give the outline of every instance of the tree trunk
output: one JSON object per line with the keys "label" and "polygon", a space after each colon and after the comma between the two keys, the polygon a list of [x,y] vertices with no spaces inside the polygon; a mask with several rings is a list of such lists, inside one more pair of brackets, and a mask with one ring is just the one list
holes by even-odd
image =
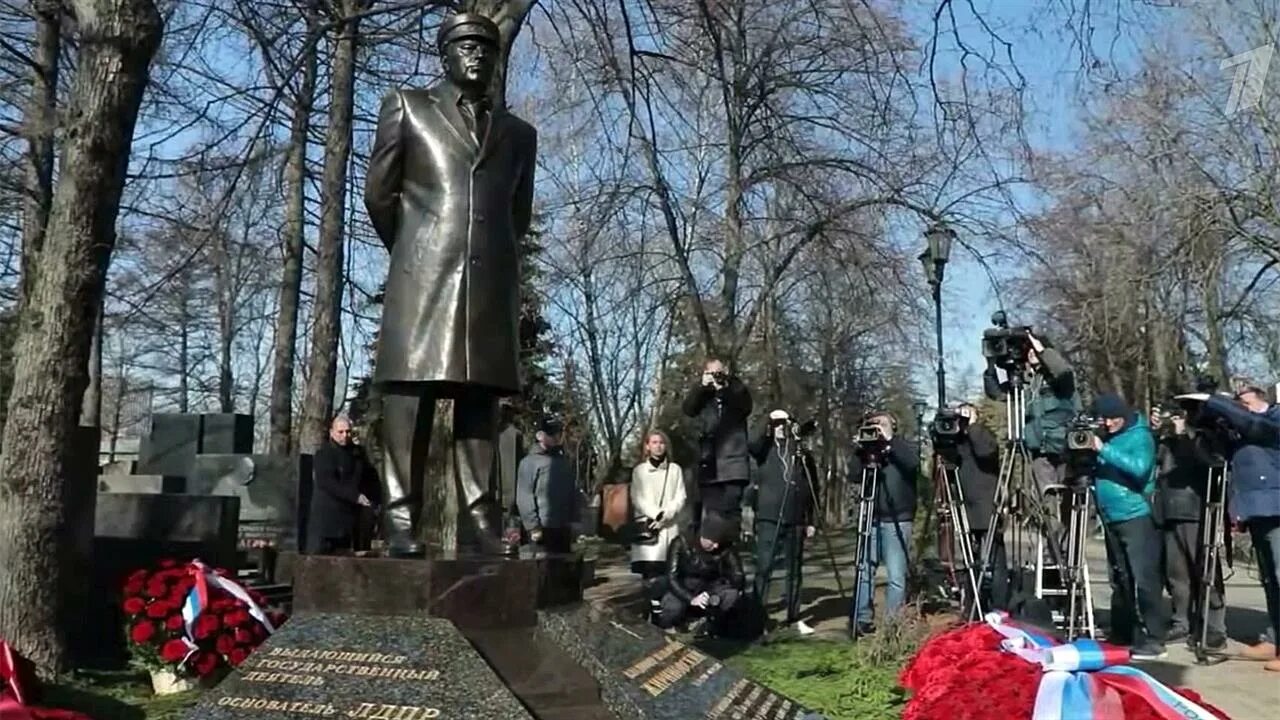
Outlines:
{"label": "tree trunk", "polygon": [[[299,304],[302,280],[305,216],[306,153],[317,71],[315,43],[306,43],[301,61],[302,74],[298,94],[293,105],[289,149],[286,161],[285,180],[287,193],[283,242],[283,270],[278,300],[278,314],[274,345],[272,383],[269,412],[270,425],[269,454],[287,455],[295,448],[292,412]],[[317,17],[314,3],[305,8],[309,38],[316,31]]]}
{"label": "tree trunk", "polygon": [[78,461],[73,457],[93,326],[115,240],[115,228],[136,119],[148,79],[148,67],[162,37],[163,21],[152,0],[71,0],[81,33],[78,66],[66,116],[67,132],[60,172],[28,301],[19,318],[14,384],[0,465],[0,635],[46,675],[68,669],[68,623],[80,619],[67,616],[66,607],[86,579],[75,571],[75,533],[85,531],[67,499],[80,493],[71,480],[92,482],[91,478],[75,478]]}
{"label": "tree trunk", "polygon": [[[231,241],[229,233],[225,229],[215,227],[214,231],[217,235],[212,244],[211,256],[215,279],[215,290],[217,295],[218,331],[218,364],[219,368],[218,389],[219,411],[223,413],[234,413],[234,378],[232,368],[232,358],[235,330],[236,293],[230,246]],[[218,223],[219,219],[211,218],[211,222]]]}
{"label": "tree trunk", "polygon": [[189,323],[190,319],[189,302],[189,287],[183,286],[183,291],[179,327],[179,350],[178,367],[179,371],[178,404],[178,413],[189,413],[190,338]]}
{"label": "tree trunk", "polygon": [[[332,85],[321,194],[322,207],[316,268],[315,306],[306,392],[303,402],[303,425],[300,443],[304,452],[314,452],[323,441],[333,406],[338,346],[340,337],[343,251],[347,171],[351,148],[356,47],[358,34],[358,19],[352,19],[341,25],[332,64]],[[350,17],[361,8],[365,0],[342,0],[341,11],[344,17]]]}
{"label": "tree trunk", "polygon": [[463,6],[466,11],[481,14],[493,20],[498,25],[501,37],[500,60],[493,80],[492,95],[495,107],[506,107],[506,96],[507,80],[511,48],[535,0],[472,0]]}
{"label": "tree trunk", "polygon": [[28,298],[34,281],[35,261],[41,249],[52,201],[55,154],[56,106],[62,19],[62,0],[33,0],[32,7],[36,22],[32,62],[32,86],[24,114],[24,131],[28,144],[24,167],[24,181],[21,282],[19,306]]}
{"label": "tree trunk", "polygon": [[80,421],[80,425],[101,428],[102,400],[102,343],[104,338],[103,315],[104,309],[100,301],[95,316],[88,368],[89,382],[83,397]]}
{"label": "tree trunk", "polygon": [[1221,389],[1229,391],[1231,382],[1228,370],[1227,351],[1222,326],[1222,309],[1221,292],[1222,258],[1215,258],[1209,265],[1203,279],[1203,295],[1202,299],[1205,317],[1207,351],[1209,371],[1221,385]]}

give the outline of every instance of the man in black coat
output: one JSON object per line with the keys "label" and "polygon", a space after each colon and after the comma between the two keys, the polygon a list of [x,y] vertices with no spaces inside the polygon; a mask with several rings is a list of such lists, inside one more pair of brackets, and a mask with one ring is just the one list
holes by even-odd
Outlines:
{"label": "man in black coat", "polygon": [[[1210,467],[1225,463],[1221,458],[1215,458],[1206,438],[1189,427],[1184,413],[1178,412],[1165,417],[1160,413],[1152,413],[1151,424],[1160,434],[1157,456],[1158,473],[1156,495],[1153,506],[1164,540],[1166,578],[1172,600],[1171,626],[1165,641],[1178,641],[1199,630],[1195,625],[1201,620],[1192,614],[1196,599],[1203,596],[1201,568],[1202,561],[1201,524],[1206,502]],[[1206,649],[1219,650],[1225,648],[1227,640],[1225,628],[1224,579],[1219,566],[1209,598]]]}
{"label": "man in black coat", "polygon": [[767,605],[773,571],[780,561],[785,569],[786,581],[784,588],[785,625],[794,625],[802,636],[814,632],[799,617],[804,542],[815,534],[815,486],[817,475],[813,457],[808,451],[798,446],[799,441],[792,430],[794,424],[786,410],[776,410],[770,413],[768,425],[750,443],[750,452],[758,467],[756,480],[748,492],[747,503],[755,509],[756,560],[753,590],[761,605]]}
{"label": "man in black coat", "polygon": [[696,476],[702,513],[717,513],[734,520],[740,519],[743,495],[750,477],[747,420],[753,408],[751,394],[741,380],[729,374],[723,362],[713,358],[706,363],[699,384],[690,391],[682,405],[683,414],[698,421],[700,455]]}
{"label": "man in black coat", "polygon": [[672,628],[684,621],[687,615],[696,611],[706,620],[695,630],[699,636],[717,632],[720,623],[739,601],[745,586],[745,579],[740,558],[732,546],[738,532],[737,522],[716,513],[709,513],[703,519],[695,542],[691,543],[682,535],[673,541],[668,551],[667,570],[667,591],[663,597],[657,624],[663,628]]}
{"label": "man in black coat", "polygon": [[331,424],[329,437],[315,455],[313,462],[313,481],[306,550],[307,554],[331,554],[352,549],[361,509],[370,507],[374,504],[365,492],[368,478],[372,469],[361,448],[351,442],[351,425],[346,417],[337,417]]}
{"label": "man in black coat", "polygon": [[1009,576],[1006,550],[1002,529],[997,523],[993,523],[994,498],[997,487],[1000,457],[998,440],[990,430],[977,421],[976,407],[964,402],[958,408],[962,431],[955,449],[955,454],[974,555],[975,570],[980,570],[984,559],[981,554],[987,535],[992,534],[991,572],[992,576],[988,606],[997,609],[1008,609]]}

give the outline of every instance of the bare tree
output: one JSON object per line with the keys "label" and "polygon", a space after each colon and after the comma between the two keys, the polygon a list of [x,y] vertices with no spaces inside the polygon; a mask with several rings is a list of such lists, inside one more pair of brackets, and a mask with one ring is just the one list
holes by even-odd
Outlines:
{"label": "bare tree", "polygon": [[85,577],[75,575],[73,536],[92,521],[66,502],[81,492],[66,481],[82,467],[74,449],[94,318],[115,238],[115,226],[136,118],[146,87],[150,62],[161,40],[162,18],[151,0],[72,0],[70,6],[78,24],[81,42],[67,116],[67,139],[33,284],[19,319],[14,384],[0,465],[0,635],[47,674],[66,670],[68,621],[63,609]]}

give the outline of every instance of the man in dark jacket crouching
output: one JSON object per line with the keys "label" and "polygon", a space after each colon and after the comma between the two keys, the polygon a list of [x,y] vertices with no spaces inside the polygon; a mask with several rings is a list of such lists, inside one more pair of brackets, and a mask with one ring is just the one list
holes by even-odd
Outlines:
{"label": "man in dark jacket crouching", "polygon": [[668,589],[661,602],[661,609],[657,624],[663,628],[673,628],[695,612],[701,614],[705,620],[697,629],[697,635],[715,634],[721,620],[732,610],[742,596],[745,580],[740,559],[731,544],[738,533],[737,523],[717,513],[709,513],[704,517],[694,547],[682,536],[673,541],[668,553],[667,577]]}

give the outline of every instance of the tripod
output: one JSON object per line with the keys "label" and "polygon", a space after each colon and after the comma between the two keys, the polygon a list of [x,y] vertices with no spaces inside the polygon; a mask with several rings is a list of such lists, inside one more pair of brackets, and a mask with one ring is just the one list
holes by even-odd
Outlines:
{"label": "tripod", "polygon": [[[967,510],[964,501],[963,489],[960,483],[958,468],[935,450],[934,459],[935,505],[938,515],[939,557],[948,574],[952,587],[959,598],[961,609],[972,603],[972,607],[981,617],[980,584],[974,565],[974,551]],[[963,583],[957,573],[961,572],[965,575]]]}
{"label": "tripod", "polygon": [[[991,573],[996,534],[1007,524],[1011,531],[1011,566],[1018,570],[1015,583],[1021,584],[1023,562],[1022,558],[1024,529],[1034,532],[1037,537],[1037,569],[1042,570],[1043,549],[1047,548],[1055,567],[1064,567],[1062,552],[1055,527],[1061,523],[1054,522],[1030,476],[1032,460],[1025,436],[1026,398],[1022,371],[1010,372],[1010,385],[1006,407],[1006,421],[1007,437],[1000,465],[994,497],[991,528],[984,539],[980,552],[979,579],[985,579]],[[973,602],[967,614],[971,620],[982,620],[979,603]],[[1036,583],[1039,592],[1042,573],[1038,571]]]}
{"label": "tripod", "polygon": [[[771,574],[778,550],[778,540],[781,534],[788,500],[795,497],[794,488],[796,484],[792,477],[792,470],[797,463],[802,468],[804,481],[808,488],[815,514],[822,514],[822,509],[813,475],[811,457],[802,441],[797,437],[792,448],[792,440],[788,439],[784,446],[778,446],[775,440],[775,448],[782,466],[785,486],[784,497],[775,520],[768,567]],[[843,598],[845,594],[830,537],[822,533],[839,594]],[[758,599],[762,607],[766,604],[767,598],[763,597]],[[795,587],[793,592],[798,592],[800,587]],[[797,532],[798,528],[793,528],[793,532]],[[802,563],[802,557],[796,560]],[[755,571],[760,573],[760,567]]]}
{"label": "tripod", "polygon": [[1219,461],[1209,467],[1207,475],[1205,509],[1201,525],[1201,541],[1199,550],[1201,587],[1192,607],[1192,617],[1198,618],[1200,625],[1199,632],[1190,636],[1189,641],[1197,663],[1203,665],[1217,664],[1226,660],[1226,656],[1208,651],[1207,647],[1208,625],[1208,615],[1211,610],[1212,594],[1222,577],[1222,562],[1225,552],[1226,531],[1225,522],[1226,499],[1229,480],[1229,470],[1224,462]]}
{"label": "tripod", "polygon": [[1043,586],[1043,571],[1037,573],[1037,596],[1065,594],[1067,598],[1063,621],[1068,641],[1073,640],[1086,632],[1091,639],[1096,639],[1096,626],[1093,607],[1091,585],[1085,551],[1088,539],[1089,501],[1091,494],[1086,477],[1080,475],[1070,487],[1063,489],[1071,493],[1071,505],[1069,514],[1065,563],[1059,566],[1060,579],[1066,587],[1064,591],[1046,590]]}
{"label": "tripod", "polygon": [[[855,536],[853,586],[854,604],[856,609],[861,591],[862,569],[864,560],[869,560],[868,553],[874,538],[874,516],[879,477],[879,463],[877,458],[869,457],[863,467],[860,480],[860,494],[857,518],[857,532]],[[859,625],[855,620],[850,626],[850,639],[856,640],[859,633]]]}

